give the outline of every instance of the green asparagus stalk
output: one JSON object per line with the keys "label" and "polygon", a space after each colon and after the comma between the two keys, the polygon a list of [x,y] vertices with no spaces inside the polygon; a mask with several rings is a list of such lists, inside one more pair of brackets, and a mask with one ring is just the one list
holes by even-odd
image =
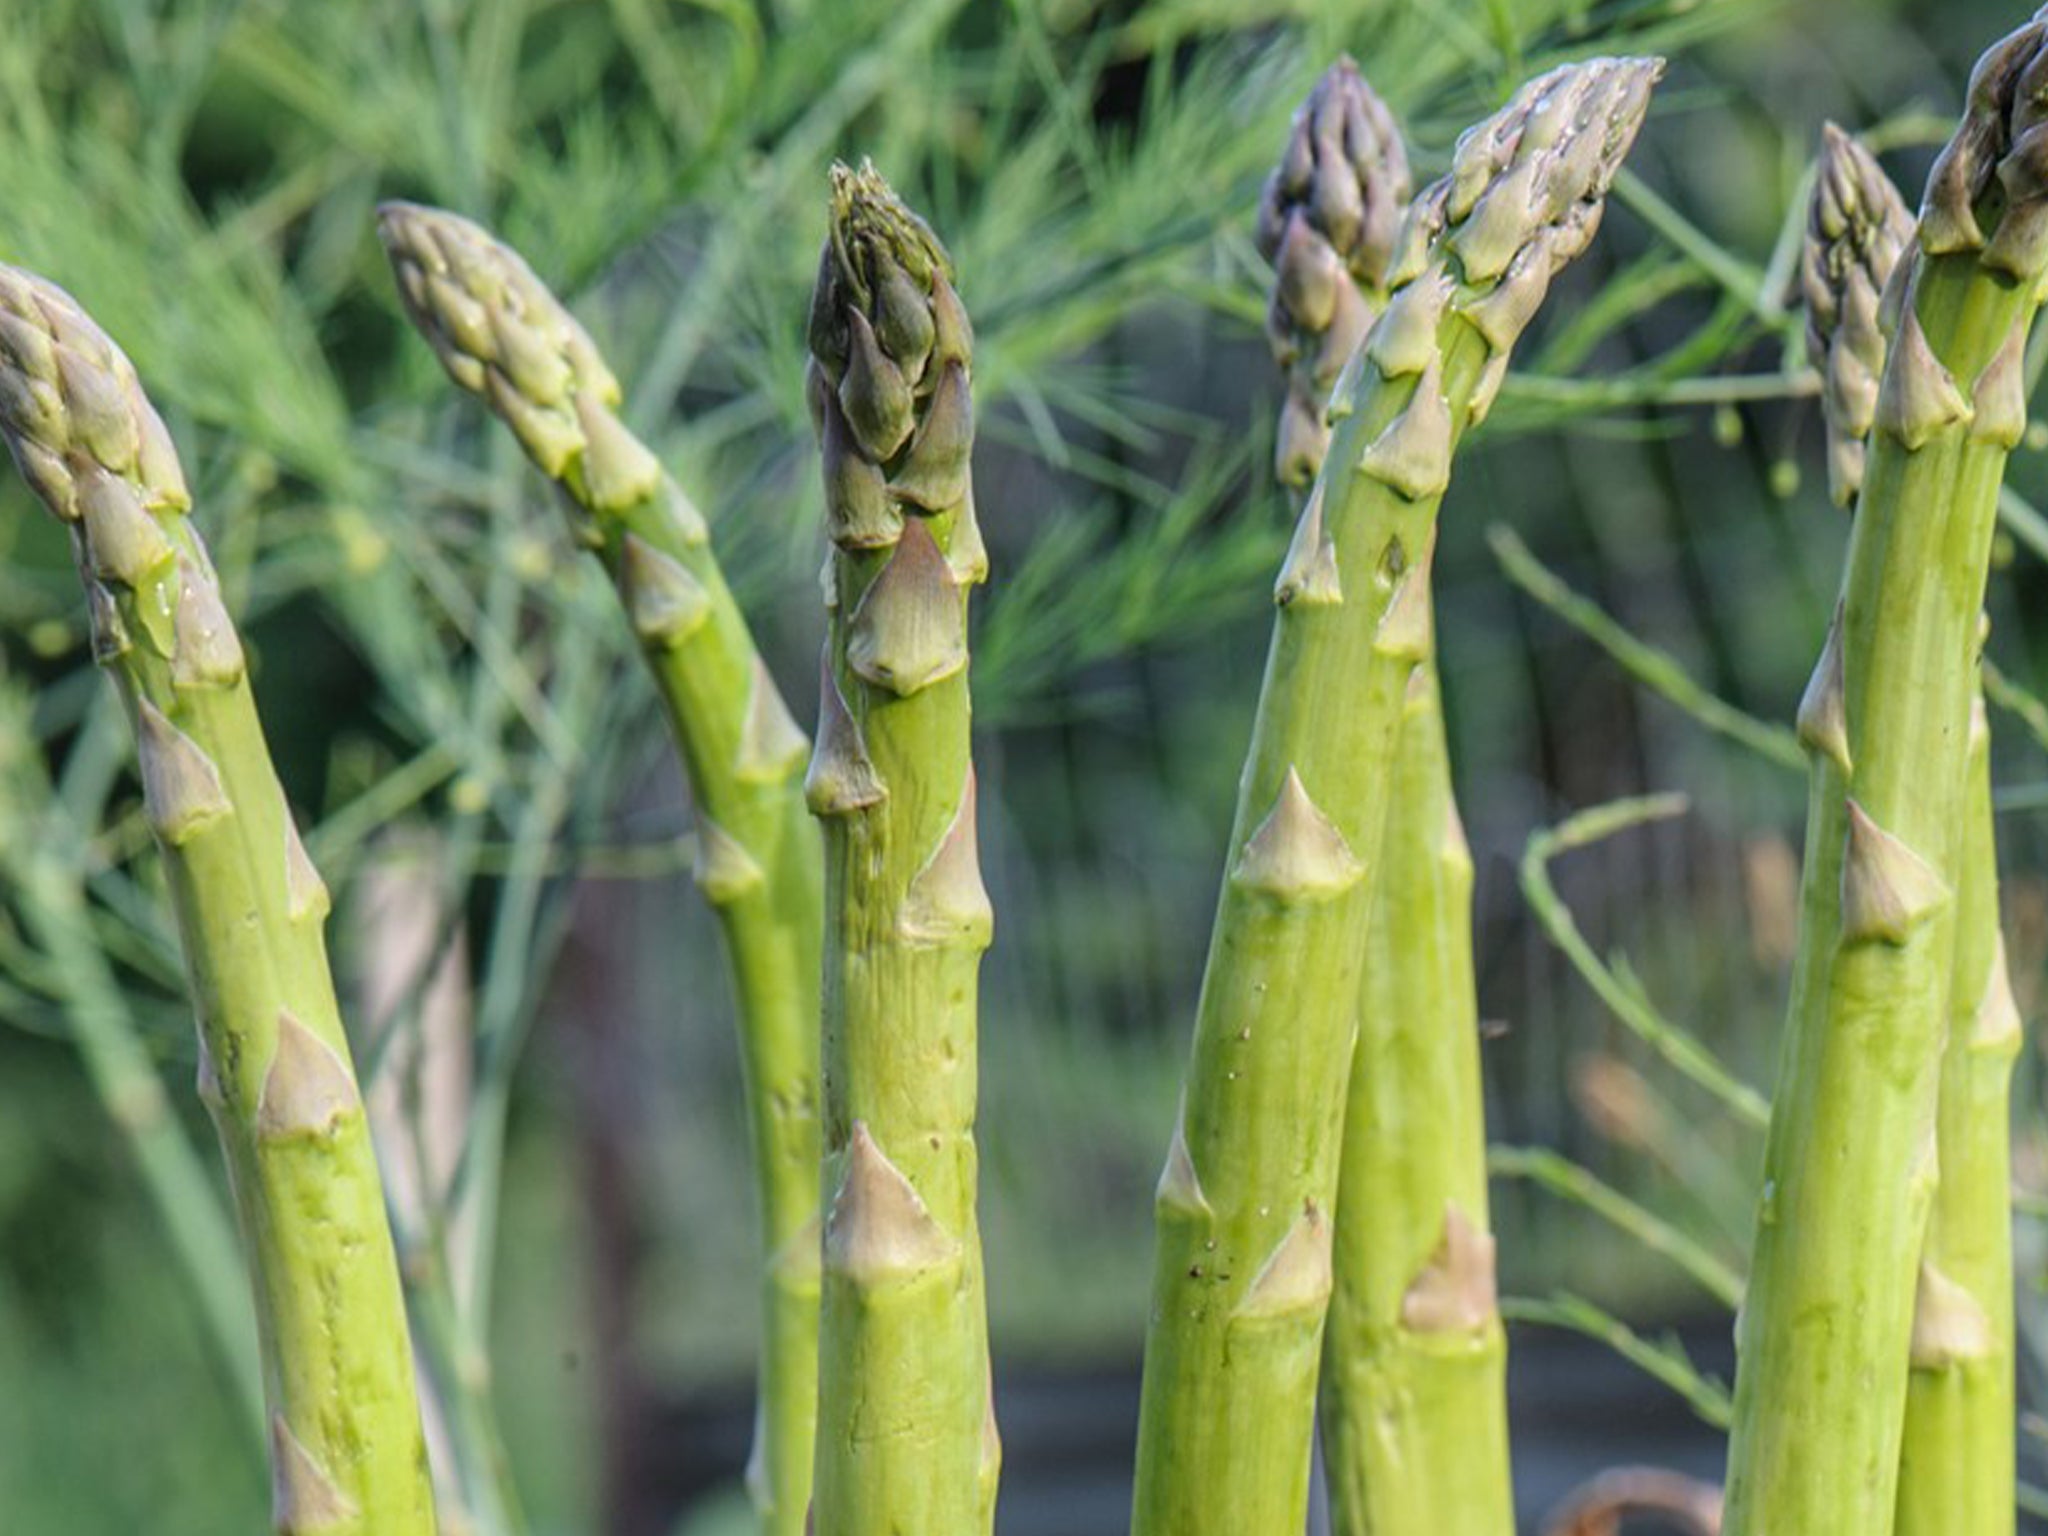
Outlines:
{"label": "green asparagus stalk", "polygon": [[[2020,1030],[1999,942],[1995,845],[1991,817],[1988,725],[1980,691],[1973,702],[1954,912],[1936,1131],[1938,1174],[1918,1276],[1895,1529],[1900,1536],[2007,1536],[2015,1528],[2014,1384],[2008,1095]],[[1878,325],[1878,297],[1912,235],[1912,221],[1892,183],[1862,144],[1828,124],[1816,176],[1802,276],[1813,357],[1827,380],[1823,401],[1833,463],[1848,466],[1837,480],[1837,499],[1852,499],[1860,481],[1864,442],[1874,418],[1887,341]]]}
{"label": "green asparagus stalk", "polygon": [[[1434,658],[1432,617],[1428,649],[1411,674],[1393,769],[1377,903],[1368,927],[1358,1034],[1343,1124],[1333,1245],[1333,1287],[1323,1349],[1320,1433],[1337,1536],[1387,1536],[1426,1529],[1447,1536],[1507,1536],[1514,1530],[1505,1415],[1505,1334],[1493,1303],[1486,1160],[1471,933],[1471,867],[1455,807]],[[1383,281],[1396,221],[1410,196],[1406,163],[1393,117],[1346,57],[1326,72],[1299,113],[1262,203],[1259,242],[1276,266],[1272,332],[1276,359],[1289,373],[1275,475],[1306,490],[1320,471],[1330,437],[1324,408],[1337,371],[1385,300]],[[1417,1276],[1455,1271],[1454,1320],[1416,1293]],[[1328,305],[1304,304],[1333,290]]]}
{"label": "green asparagus stalk", "polygon": [[[1503,110],[1460,140],[1450,173],[1423,195],[1407,218],[1388,274],[1389,304],[1335,390],[1332,441],[1275,590],[1280,609],[1237,810],[1180,1114],[1157,1195],[1157,1262],[1143,1384],[1134,1525],[1136,1536],[1294,1536],[1305,1520],[1312,1416],[1325,1311],[1332,1287],[1331,1212],[1346,1087],[1360,999],[1361,968],[1410,673],[1429,653],[1427,586],[1434,522],[1458,438],[1489,407],[1517,338],[1559,270],[1586,247],[1597,227],[1606,189],[1639,125],[1660,66],[1655,60],[1598,60],[1559,69],[1527,84]],[[1445,1344],[1478,1331],[1472,1304],[1485,1266],[1473,1222],[1444,1211],[1431,1258],[1405,1280],[1409,1324]]]}
{"label": "green asparagus stalk", "polygon": [[1799,715],[1812,766],[1799,947],[1769,1138],[1749,1292],[1743,1313],[1728,1492],[1729,1535],[1868,1536],[1893,1522],[1923,1241],[1937,1174],[1937,1102],[1947,1018],[1971,703],[1978,673],[1978,624],[2004,460],[2025,426],[2023,349],[2048,254],[2048,136],[2039,125],[2048,69],[2048,22],[2038,17],[1989,50],[1974,71],[1963,121],[1932,169],[1914,247],[1900,262],[1878,308],[1890,335],[1838,613]]}
{"label": "green asparagus stalk", "polygon": [[563,491],[574,538],[598,557],[611,577],[661,697],[692,789],[699,836],[697,882],[719,917],[735,985],[762,1238],[761,1384],[748,1486],[764,1536],[799,1536],[809,1504],[815,1422],[819,1225],[818,1055],[816,1039],[823,870],[817,833],[804,802],[801,771],[808,744],[773,682],[710,547],[706,522],[654,455],[619,420],[620,387],[586,332],[514,251],[468,219],[409,203],[386,203],[378,223],[406,310],[455,383],[484,400],[512,430],[536,467]]}
{"label": "green asparagus stalk", "polygon": [[36,757],[25,701],[0,677],[0,883],[9,887],[27,930],[49,959],[85,1071],[115,1127],[124,1138],[204,1320],[219,1364],[256,1445],[263,1444],[268,1428],[255,1328],[229,1215],[176,1113],[115,973],[93,934],[82,867],[59,851],[81,845]]}
{"label": "green asparagus stalk", "polygon": [[135,727],[146,815],[164,859],[197,1005],[201,1043],[200,1094],[212,1112],[227,1160],[253,1284],[269,1414],[275,1530],[295,1536],[406,1536],[435,1529],[401,1290],[375,1161],[321,936],[328,896],[300,843],[274,772],[251,696],[242,648],[196,528],[177,454],[124,356],[66,294],[39,278],[0,266],[0,430],[31,489],[70,527],[91,614],[96,655],[116,680]]}
{"label": "green asparagus stalk", "polygon": [[833,169],[830,223],[811,312],[809,393],[822,444],[829,553],[825,579],[829,634],[822,669],[820,726],[807,789],[825,832],[827,883],[824,1022],[826,1182],[833,1192],[824,1234],[816,1536],[957,1536],[991,1530],[1000,1451],[990,1398],[981,1252],[974,1213],[977,973],[993,924],[978,865],[966,641],[967,594],[987,572],[971,495],[971,334],[944,248],[872,169]]}
{"label": "green asparagus stalk", "polygon": [[1894,1530],[1897,1536],[2010,1536],[2016,1526],[2014,1318],[2010,1190],[2009,1089],[2023,1031],[2000,940],[1987,724],[1981,701],[1973,711],[1957,881],[1953,968],[1947,992],[1947,1043],[1942,1057],[1936,1132],[1940,1173],[1918,1276],[1909,1355],[1911,1361]]}

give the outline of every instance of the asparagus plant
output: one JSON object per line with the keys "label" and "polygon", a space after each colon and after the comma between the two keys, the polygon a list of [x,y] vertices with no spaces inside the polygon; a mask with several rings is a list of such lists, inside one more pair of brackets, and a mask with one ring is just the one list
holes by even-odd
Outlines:
{"label": "asparagus plant", "polygon": [[1932,169],[1913,246],[1900,261],[1878,307],[1890,334],[1838,612],[1799,714],[1812,765],[1798,955],[1768,1143],[1750,1286],[1741,1321],[1727,1516],[1730,1535],[1864,1536],[1892,1524],[1917,1306],[1921,1342],[1953,1333],[1954,1290],[1920,1283],[1922,1244],[1937,1174],[1936,1116],[1947,1011],[1979,619],[2003,463],[2025,424],[2023,350],[2048,254],[2048,137],[2040,131],[2048,22],[2039,16],[1991,48],[1974,71],[1962,123]]}
{"label": "asparagus plant", "polygon": [[410,203],[386,203],[378,225],[407,312],[455,383],[482,399],[511,428],[534,465],[562,491],[574,538],[604,563],[659,692],[693,792],[698,832],[697,883],[717,912],[735,985],[761,1226],[763,1307],[759,1409],[747,1484],[766,1536],[798,1536],[809,1502],[815,1422],[819,1228],[817,1019],[823,863],[801,784],[807,742],[772,680],[710,547],[706,521],[652,452],[619,419],[620,387],[587,333],[517,253],[467,218]]}
{"label": "asparagus plant", "polygon": [[0,429],[28,485],[69,528],[92,619],[95,656],[115,678],[135,731],[146,818],[163,858],[192,984],[200,1032],[199,1092],[212,1113],[228,1164],[255,1297],[272,1454],[274,1527],[281,1533],[386,1536],[432,1533],[435,1524],[400,1288],[375,1162],[321,934],[329,898],[299,840],[268,754],[249,686],[245,656],[197,528],[176,451],[123,354],[61,289],[20,270],[0,266]]}
{"label": "asparagus plant", "polygon": [[[1144,1371],[1134,1524],[1137,1536],[1274,1536],[1299,1531],[1306,1514],[1310,1428],[1326,1304],[1332,1288],[1331,1220],[1347,1075],[1360,997],[1361,966],[1409,677],[1429,651],[1427,587],[1434,523],[1458,440],[1494,399],[1513,345],[1559,270],[1591,242],[1611,179],[1639,127],[1660,62],[1604,59],[1559,68],[1525,85],[1502,111],[1461,138],[1449,174],[1423,194],[1405,220],[1388,273],[1389,304],[1335,389],[1331,450],[1307,502],[1275,592],[1279,612],[1233,830],[1181,1109],[1157,1193],[1157,1259]],[[1473,1222],[1445,1213],[1430,1258],[1405,1281],[1403,1312],[1419,1332],[1470,1337],[1490,1266]]]}
{"label": "asparagus plant", "polygon": [[[1492,1297],[1486,1161],[1472,954],[1471,867],[1453,795],[1429,618],[1399,727],[1376,906],[1368,926],[1359,1022],[1343,1125],[1333,1246],[1333,1286],[1323,1352],[1321,1431],[1334,1530],[1341,1536],[1385,1536],[1426,1529],[1448,1536],[1506,1536],[1514,1530],[1505,1409],[1505,1335]],[[1275,475],[1305,489],[1320,471],[1330,436],[1324,409],[1335,374],[1381,307],[1395,224],[1409,196],[1405,156],[1392,115],[1346,57],[1323,75],[1300,112],[1262,200],[1259,242],[1276,266],[1272,330],[1276,360],[1289,371]],[[1433,1266],[1456,1277],[1430,1304],[1409,1305],[1416,1278]]]}
{"label": "asparagus plant", "polygon": [[[1973,699],[1960,835],[1936,1132],[1937,1178],[1917,1283],[1895,1529],[1902,1536],[1995,1536],[2014,1530],[2014,1380],[2008,1088],[2021,1031],[2001,956],[1986,717],[1980,690]],[[1858,488],[1866,438],[1874,419],[1887,340],[1878,323],[1878,298],[1913,234],[1913,222],[1893,184],[1866,148],[1831,124],[1825,126],[1801,271],[1813,356],[1827,383],[1822,397],[1837,499],[1850,502]]]}
{"label": "asparagus plant", "polygon": [[810,804],[824,826],[827,876],[824,1032],[826,1181],[833,1192],[825,1229],[815,1513],[817,1536],[956,1536],[991,1529],[1000,1452],[990,1400],[981,1254],[975,1219],[976,984],[993,919],[978,867],[966,632],[967,594],[987,573],[971,493],[971,334],[944,247],[872,169],[833,169],[830,220],[809,322],[809,398],[821,439],[829,552],[824,581],[828,618],[817,745],[807,780]]}

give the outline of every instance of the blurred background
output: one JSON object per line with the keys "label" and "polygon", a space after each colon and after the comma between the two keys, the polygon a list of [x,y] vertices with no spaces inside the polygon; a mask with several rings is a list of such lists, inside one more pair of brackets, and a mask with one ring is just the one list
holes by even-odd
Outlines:
{"label": "blurred background", "polygon": [[[1521,1489],[1532,1527],[1583,1475],[1642,1460],[1718,1475],[1731,1326],[1762,1143],[1757,1127],[1671,1064],[1696,1039],[1742,1084],[1767,1083],[1791,950],[1803,779],[1781,749],[1832,603],[1847,524],[1829,505],[1792,281],[1808,161],[1824,118],[1872,133],[1902,184],[1916,189],[1981,47],[2025,17],[2012,0],[52,0],[11,8],[0,44],[0,255],[66,285],[131,353],[184,450],[201,520],[248,633],[279,771],[339,900],[332,933],[414,1284],[455,1286],[470,1390],[495,1406],[527,1530],[633,1536],[736,1531],[751,1403],[752,1243],[731,1011],[711,920],[690,881],[689,806],[623,625],[509,437],[451,389],[403,321],[371,225],[377,199],[413,196],[485,219],[573,302],[628,385],[630,412],[703,507],[789,697],[809,701],[821,542],[801,343],[831,160],[869,155],[950,244],[978,331],[979,503],[995,566],[975,635],[984,858],[1000,921],[983,976],[983,1215],[1006,1471],[1003,1536],[1122,1531],[1151,1254],[1151,1191],[1170,1125],[1290,515],[1268,472],[1280,386],[1262,332],[1268,273],[1251,240],[1257,188],[1315,74],[1346,49],[1401,116],[1421,176],[1529,73],[1594,51],[1664,51],[1674,62],[1599,240],[1557,291],[1447,500],[1436,568],[1451,747],[1478,878],[1480,990]],[[207,1536],[263,1525],[262,1445],[226,1341],[247,1324],[231,1270],[180,1256],[123,1126],[189,1142],[215,1177],[176,949],[111,693],[94,672],[62,534],[9,475],[0,488],[0,954],[0,1527]],[[2037,1017],[2048,967],[2046,684],[2048,433],[2017,453],[1992,600],[2007,937],[2023,1009]],[[2048,1359],[2040,1071],[2031,1053],[2019,1076],[2023,1377]],[[1655,791],[1689,799],[1566,829],[1575,812]],[[2030,1418],[2022,1464],[2048,1477]]]}

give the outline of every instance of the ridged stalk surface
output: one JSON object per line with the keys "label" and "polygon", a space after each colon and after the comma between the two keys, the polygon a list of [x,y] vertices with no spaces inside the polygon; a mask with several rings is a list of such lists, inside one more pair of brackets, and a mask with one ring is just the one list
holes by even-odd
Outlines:
{"label": "ridged stalk surface", "polygon": [[[1340,1536],[1388,1536],[1424,1528],[1447,1536],[1511,1536],[1513,1525],[1505,1399],[1505,1336],[1494,1301],[1471,923],[1471,863],[1458,825],[1432,643],[1410,676],[1389,797],[1378,898],[1368,929],[1359,1019],[1344,1118],[1333,1248],[1333,1287],[1324,1339],[1319,1422],[1334,1530]],[[1395,120],[1346,57],[1328,69],[1300,111],[1262,201],[1258,243],[1276,266],[1270,333],[1289,386],[1279,425],[1276,477],[1307,489],[1321,469],[1330,434],[1325,407],[1337,373],[1385,302],[1384,280],[1395,225],[1411,193]]]}
{"label": "ridged stalk surface", "polygon": [[830,551],[825,579],[829,626],[808,798],[825,831],[827,886],[823,1019],[827,1188],[815,1516],[816,1536],[968,1536],[991,1531],[1000,1454],[990,1398],[982,1259],[975,1218],[976,980],[993,921],[978,865],[966,630],[967,594],[986,572],[971,501],[971,337],[944,249],[870,168],[834,170],[831,216],[810,322],[810,400],[821,438]]}
{"label": "ridged stalk surface", "polygon": [[424,1536],[436,1527],[399,1282],[374,1155],[332,984],[322,931],[328,896],[299,842],[255,713],[242,648],[196,528],[176,453],[124,356],[64,293],[41,279],[0,267],[0,427],[28,484],[70,528],[90,607],[96,655],[116,681],[135,727],[146,817],[162,854],[199,1017],[200,1085],[226,1155],[255,1297],[272,1452],[274,1529],[291,1536]]}
{"label": "ridged stalk surface", "polygon": [[1335,391],[1332,443],[1275,590],[1280,609],[1233,828],[1180,1116],[1157,1195],[1157,1258],[1144,1370],[1134,1518],[1136,1536],[1296,1536],[1306,1516],[1311,1422],[1332,1272],[1331,1221],[1342,1119],[1395,750],[1411,672],[1428,655],[1428,555],[1456,441],[1492,400],[1512,346],[1558,269],[1583,249],[1597,226],[1605,190],[1640,122],[1658,66],[1647,60],[1599,60],[1554,71],[1524,87],[1503,111],[1462,138],[1451,169],[1410,211],[1389,269],[1390,302]]}
{"label": "ridged stalk surface", "polygon": [[1839,611],[1799,716],[1813,762],[1798,955],[1773,1111],[1748,1294],[1742,1311],[1726,1529],[1730,1536],[1864,1536],[1891,1528],[1922,1252],[1938,1168],[1936,1112],[1947,1018],[1966,761],[1986,570],[2005,456],[2025,428],[2023,349],[2048,248],[2048,134],[2040,123],[2048,27],[2038,18],[1991,49],[1974,72],[1964,120],[1932,171],[1914,249],[1900,262],[1879,309],[1889,339]]}
{"label": "ridged stalk surface", "polygon": [[807,743],[768,672],[710,546],[705,520],[652,453],[619,419],[620,388],[588,335],[515,252],[468,219],[417,205],[392,202],[380,210],[379,227],[407,311],[456,384],[481,397],[511,428],[535,465],[562,490],[574,536],[608,571],[663,703],[692,791],[698,830],[697,883],[717,913],[734,982],[762,1238],[762,1325],[757,1423],[747,1482],[764,1536],[800,1536],[809,1502],[815,1411],[819,1188],[817,1015],[822,914],[822,856],[801,786]]}

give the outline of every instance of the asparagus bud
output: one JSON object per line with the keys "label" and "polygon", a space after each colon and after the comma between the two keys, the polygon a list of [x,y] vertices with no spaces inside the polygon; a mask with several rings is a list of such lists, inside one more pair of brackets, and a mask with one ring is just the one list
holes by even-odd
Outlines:
{"label": "asparagus bud", "polygon": [[1879,320],[1879,296],[1913,233],[1913,220],[1893,183],[1861,142],[1827,123],[1816,173],[1800,267],[1810,356],[1822,376],[1830,490],[1838,506],[1852,506],[1862,482],[1866,438],[1874,423],[1886,342]]}
{"label": "asparagus bud", "polygon": [[[1955,1113],[1978,1120],[1997,1062],[1973,1066],[1944,1051],[1949,1015],[1979,1006],[1982,970],[1962,960],[1988,918],[1990,866],[1969,848],[1980,813],[1965,803],[1982,600],[2005,458],[2025,423],[2016,380],[2047,264],[2042,113],[2048,94],[2048,18],[2038,17],[1986,52],[1973,75],[1963,120],[1932,171],[1917,232],[1882,291],[1877,322],[1887,341],[1838,616],[1800,714],[1813,771],[1798,955],[1767,1152],[1751,1279],[1742,1317],[1728,1488],[1729,1536],[1796,1529],[1808,1536],[1847,1536],[1929,1520],[1943,1530],[2009,1529],[2010,1511],[1967,1525],[1954,1484],[1931,1476],[1975,1383],[2002,1373],[1975,1354],[1967,1370],[1947,1360],[1960,1339],[1954,1289],[1963,1268],[1941,1245],[1977,1246],[1985,1211],[1948,1182],[1976,1183]],[[1909,1395],[1919,1398],[1912,1462],[1933,1503],[1899,1481]],[[1938,1179],[1971,1212],[1959,1227],[1928,1226]],[[1983,1396],[1987,1443],[2009,1439],[2009,1407]],[[1910,1390],[1904,1363],[1913,1357],[1916,1310],[1922,1314],[1920,1358]]]}
{"label": "asparagus bud", "polygon": [[517,253],[465,218],[416,204],[387,203],[378,224],[407,312],[456,384],[481,398],[511,428],[536,466],[562,489],[574,536],[606,567],[663,701],[693,791],[699,834],[696,881],[718,914],[735,983],[762,1238],[761,1404],[748,1484],[764,1536],[799,1536],[809,1500],[815,1415],[818,1185],[816,1009],[822,921],[822,860],[798,775],[806,744],[771,678],[713,554],[705,521],[648,448],[619,420],[620,386],[589,336]]}
{"label": "asparagus bud", "polygon": [[1384,302],[1386,268],[1413,188],[1397,123],[1349,57],[1342,57],[1325,72],[1295,116],[1286,149],[1262,191],[1257,230],[1258,249],[1276,267],[1268,330],[1276,360],[1287,372],[1287,396],[1281,414],[1275,464],[1276,478],[1289,487],[1305,487],[1315,478],[1330,437],[1324,408],[1340,371]]}
{"label": "asparagus bud", "polygon": [[228,1162],[258,1315],[273,1466],[273,1520],[277,1531],[352,1536],[431,1536],[434,1519],[402,1301],[378,1175],[320,934],[327,903],[285,807],[250,694],[243,654],[189,510],[191,500],[171,442],[125,356],[61,289],[22,271],[0,266],[0,432],[34,491],[69,525],[95,625],[95,652],[115,678],[134,722],[146,815],[165,861],[200,1023],[202,1089]]}
{"label": "asparagus bud", "polygon": [[897,200],[869,164],[856,171],[835,166],[832,187],[833,227],[822,254],[809,323],[811,401],[822,441],[828,536],[844,552],[891,548],[902,535],[906,513],[928,519],[944,536],[948,563],[963,583],[983,580],[987,568],[974,517],[969,461],[974,428],[970,384],[972,328],[952,284],[950,259],[924,222]]}
{"label": "asparagus bud", "polygon": [[[1492,397],[1514,342],[1557,269],[1591,237],[1605,190],[1641,122],[1658,61],[1598,60],[1562,68],[1527,84],[1500,114],[1462,139],[1451,175],[1422,195],[1397,238],[1387,307],[1335,391],[1332,442],[1275,593],[1279,611],[1198,1011],[1183,1109],[1156,1206],[1158,1244],[1142,1403],[1134,1523],[1135,1536],[1274,1536],[1299,1529],[1306,1516],[1310,1431],[1329,1282],[1328,1243],[1347,1075],[1360,1001],[1361,959],[1377,894],[1396,746],[1414,669],[1428,653],[1428,570],[1435,518],[1456,443]],[[1401,1289],[1419,1289],[1414,1324],[1454,1334],[1462,1350],[1489,1325],[1474,1322],[1482,1247],[1472,1210],[1448,1208]],[[1430,1301],[1455,1290],[1457,1307]]]}
{"label": "asparagus bud", "polygon": [[974,526],[968,455],[972,437],[971,332],[951,282],[951,262],[931,232],[866,165],[832,172],[831,218],[810,319],[811,399],[820,428],[831,551],[819,738],[807,782],[825,836],[827,879],[824,1022],[826,1181],[832,1192],[824,1239],[815,1528],[819,1536],[956,1536],[991,1529],[1000,1452],[990,1405],[981,1253],[975,1218],[976,987],[993,920],[979,871],[967,680],[966,593],[986,568]]}

